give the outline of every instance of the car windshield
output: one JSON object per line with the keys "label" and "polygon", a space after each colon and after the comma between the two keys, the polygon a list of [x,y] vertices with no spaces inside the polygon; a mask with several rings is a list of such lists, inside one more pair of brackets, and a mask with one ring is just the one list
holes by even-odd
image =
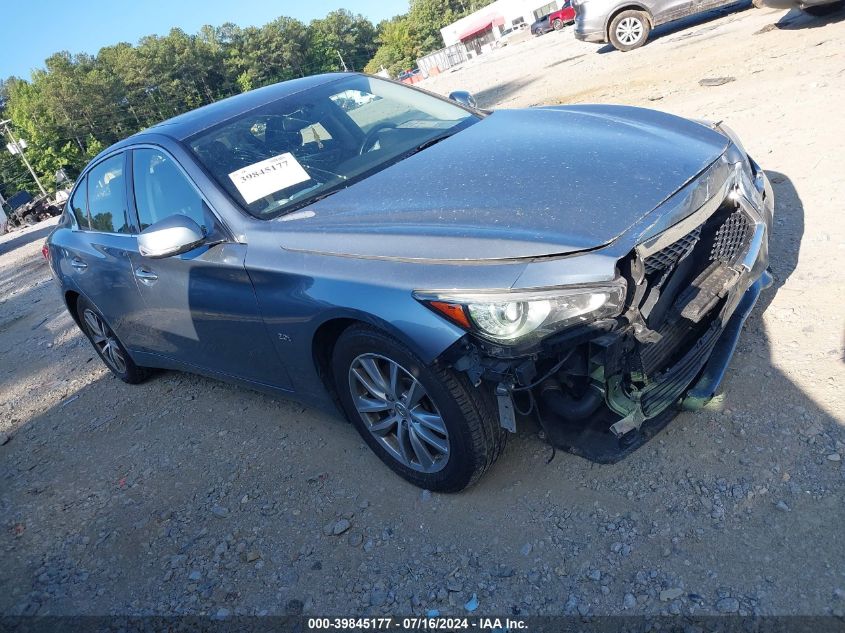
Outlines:
{"label": "car windshield", "polygon": [[343,78],[281,99],[238,116],[188,139],[191,150],[224,189],[250,213],[258,218],[267,219],[292,211],[364,178],[477,121],[479,117],[453,103],[395,83],[372,77],[355,75]]}

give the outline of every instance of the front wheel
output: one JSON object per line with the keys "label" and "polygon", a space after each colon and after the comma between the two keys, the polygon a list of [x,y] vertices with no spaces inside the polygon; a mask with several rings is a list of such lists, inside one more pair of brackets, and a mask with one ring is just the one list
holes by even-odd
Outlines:
{"label": "front wheel", "polygon": [[344,331],[335,346],[333,357],[333,376],[344,411],[370,448],[394,471],[413,484],[432,491],[457,492],[474,483],[496,460],[504,448],[507,434],[500,426],[489,396],[472,386],[465,376],[447,367],[427,366],[401,343],[383,332],[366,325],[355,325]]}
{"label": "front wheel", "polygon": [[564,25],[563,21],[559,18],[554,20],[553,25],[554,30],[558,31],[562,29],[563,29]]}
{"label": "front wheel", "polygon": [[647,16],[644,12],[633,10],[627,10],[618,14],[611,22],[608,31],[610,41],[616,49],[625,52],[638,48],[645,43],[650,33],[651,27]]}

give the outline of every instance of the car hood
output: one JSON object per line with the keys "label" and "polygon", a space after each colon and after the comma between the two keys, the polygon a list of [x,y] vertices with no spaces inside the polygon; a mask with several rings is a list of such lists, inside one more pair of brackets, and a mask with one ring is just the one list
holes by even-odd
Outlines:
{"label": "car hood", "polygon": [[533,258],[593,249],[608,244],[649,213],[722,154],[729,142],[724,136],[703,125],[657,111],[617,106],[575,106],[497,111],[451,137],[275,223],[282,235],[284,249],[373,258],[452,261]]}

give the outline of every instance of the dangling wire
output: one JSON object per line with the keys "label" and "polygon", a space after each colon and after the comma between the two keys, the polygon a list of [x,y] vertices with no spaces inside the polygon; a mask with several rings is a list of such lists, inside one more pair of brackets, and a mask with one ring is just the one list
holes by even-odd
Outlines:
{"label": "dangling wire", "polygon": [[532,411],[536,409],[533,393],[529,390],[527,393],[528,397],[528,407],[526,410],[522,410],[517,406],[516,399],[512,398],[514,409],[518,414],[525,416],[529,415]]}
{"label": "dangling wire", "polygon": [[[540,416],[539,409],[535,407],[535,415],[537,419],[537,422],[548,440],[548,435],[545,431]],[[551,454],[549,458],[545,462],[548,466],[554,459],[556,455],[556,447],[549,441],[549,445],[551,448]]]}

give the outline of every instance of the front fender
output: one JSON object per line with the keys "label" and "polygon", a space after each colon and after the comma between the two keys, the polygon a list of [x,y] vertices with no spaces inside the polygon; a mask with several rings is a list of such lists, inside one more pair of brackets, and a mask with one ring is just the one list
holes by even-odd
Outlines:
{"label": "front fender", "polygon": [[250,269],[250,274],[268,333],[278,355],[287,368],[295,392],[308,399],[324,400],[327,395],[314,360],[314,338],[320,327],[333,320],[345,319],[367,323],[393,336],[407,347],[425,363],[429,364],[464,334],[463,330],[441,318],[414,299],[410,288],[385,284],[371,274],[372,281],[341,279],[329,275],[318,277],[264,270]]}

